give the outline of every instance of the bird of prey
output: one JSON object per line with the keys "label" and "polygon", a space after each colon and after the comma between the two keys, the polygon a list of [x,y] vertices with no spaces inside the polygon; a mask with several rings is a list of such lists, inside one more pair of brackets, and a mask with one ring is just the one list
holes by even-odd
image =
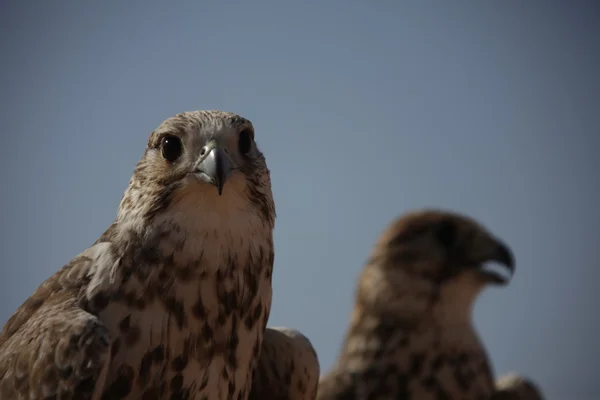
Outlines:
{"label": "bird of prey", "polygon": [[496,381],[496,389],[493,396],[492,395],[491,400],[543,400],[543,395],[540,388],[532,381],[516,373],[512,373],[505,375]]}
{"label": "bird of prey", "polygon": [[271,305],[271,280],[274,255],[272,235],[275,217],[269,172],[263,155],[256,146],[253,123],[235,114],[219,111],[193,111],[179,114],[164,121],[151,133],[144,153],[135,170],[119,206],[116,219],[92,246],[74,258],[42,284],[9,319],[0,335],[0,399],[244,399],[248,397],[253,370],[256,366]]}
{"label": "bird of prey", "polygon": [[320,370],[319,361],[314,348],[308,338],[296,330],[282,327],[273,327],[266,329],[262,348],[258,364],[254,374],[249,400],[312,400],[316,399]]}
{"label": "bird of prey", "polygon": [[[353,311],[341,352],[332,370],[320,380],[317,398],[321,400],[341,399],[487,399],[495,387],[486,352],[472,324],[472,309],[477,296],[486,285],[505,285],[514,271],[514,260],[510,249],[478,223],[469,217],[443,210],[425,209],[409,213],[393,222],[381,236],[360,276]],[[499,263],[502,269],[491,269],[490,260]]]}

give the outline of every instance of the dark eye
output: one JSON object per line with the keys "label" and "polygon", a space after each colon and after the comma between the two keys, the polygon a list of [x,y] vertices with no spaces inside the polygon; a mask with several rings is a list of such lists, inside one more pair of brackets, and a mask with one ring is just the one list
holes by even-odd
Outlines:
{"label": "dark eye", "polygon": [[161,149],[162,155],[164,159],[170,162],[174,162],[181,156],[182,152],[182,145],[181,141],[178,137],[171,135],[165,135],[161,140]]}
{"label": "dark eye", "polygon": [[447,248],[453,248],[457,241],[457,229],[455,224],[449,221],[442,221],[438,226],[436,234],[439,241]]}
{"label": "dark eye", "polygon": [[244,130],[240,132],[238,142],[239,150],[242,155],[244,155],[248,153],[251,149],[252,145],[252,131],[249,129],[244,129]]}

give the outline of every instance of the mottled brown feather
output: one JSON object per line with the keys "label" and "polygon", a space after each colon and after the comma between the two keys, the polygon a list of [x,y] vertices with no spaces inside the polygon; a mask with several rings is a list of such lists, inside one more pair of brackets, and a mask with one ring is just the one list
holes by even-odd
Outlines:
{"label": "mottled brown feather", "polygon": [[[94,315],[84,308],[88,304],[85,291],[88,287],[93,274],[99,266],[98,245],[76,257],[42,284],[25,302],[6,323],[0,335],[0,399],[49,399],[53,398],[70,399],[91,399],[96,386],[104,384],[98,381],[103,367],[109,358],[110,334],[104,324]],[[109,261],[111,258],[100,258],[100,261]],[[107,250],[109,246],[101,246],[102,250]]]}
{"label": "mottled brown feather", "polygon": [[309,339],[301,333],[292,329],[280,327],[271,327],[266,330],[258,364],[254,372],[252,387],[248,400],[312,400],[316,398],[320,369],[317,355]]}

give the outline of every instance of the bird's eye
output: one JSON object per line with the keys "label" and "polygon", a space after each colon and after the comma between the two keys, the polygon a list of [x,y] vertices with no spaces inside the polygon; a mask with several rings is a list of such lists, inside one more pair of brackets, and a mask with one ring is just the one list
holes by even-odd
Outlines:
{"label": "bird's eye", "polygon": [[182,152],[182,144],[180,139],[176,136],[170,135],[165,135],[161,140],[161,149],[162,155],[164,159],[170,162],[174,162],[181,156]]}
{"label": "bird's eye", "polygon": [[438,225],[436,233],[437,239],[447,248],[452,248],[456,244],[457,238],[457,228],[455,224],[449,221],[443,221]]}
{"label": "bird's eye", "polygon": [[247,154],[251,149],[252,145],[252,131],[249,129],[245,129],[239,133],[238,144],[240,153],[243,155]]}

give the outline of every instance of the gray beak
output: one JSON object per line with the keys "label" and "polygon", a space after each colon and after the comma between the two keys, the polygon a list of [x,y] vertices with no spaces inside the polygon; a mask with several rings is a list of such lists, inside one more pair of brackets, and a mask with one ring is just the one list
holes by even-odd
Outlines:
{"label": "gray beak", "polygon": [[196,166],[196,175],[205,182],[215,185],[217,188],[219,195],[221,195],[225,183],[232,172],[231,165],[228,155],[213,142],[209,142],[202,150],[201,157]]}
{"label": "gray beak", "polygon": [[[494,240],[493,244],[480,262],[479,265],[480,272],[492,283],[503,285],[509,282],[515,270],[515,263],[514,256],[510,248],[498,240]],[[496,265],[489,265],[490,262]],[[505,276],[507,272],[509,276]]]}

